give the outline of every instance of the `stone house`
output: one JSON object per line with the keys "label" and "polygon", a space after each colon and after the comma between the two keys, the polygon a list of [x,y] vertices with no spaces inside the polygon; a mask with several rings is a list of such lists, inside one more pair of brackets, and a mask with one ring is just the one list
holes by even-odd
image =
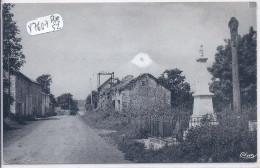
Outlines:
{"label": "stone house", "polygon": [[20,72],[14,72],[10,77],[11,86],[10,87],[11,95],[14,99],[14,101],[10,108],[11,113],[24,116],[43,116],[44,112],[42,111],[43,107],[43,94],[42,89],[43,91],[43,86],[35,81],[29,78]]}
{"label": "stone house", "polygon": [[120,81],[119,84],[109,85],[112,87],[105,89],[99,89],[99,100],[98,107],[104,110],[112,110],[120,112],[129,112],[136,113],[154,111],[159,111],[163,109],[170,108],[171,106],[171,92],[159,83],[156,77],[150,74],[146,73],[140,75],[136,78],[130,75],[127,76]]}

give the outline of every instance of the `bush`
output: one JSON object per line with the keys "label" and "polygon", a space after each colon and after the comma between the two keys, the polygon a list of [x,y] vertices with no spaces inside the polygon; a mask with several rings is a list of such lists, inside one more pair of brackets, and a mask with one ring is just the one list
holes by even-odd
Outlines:
{"label": "bush", "polygon": [[187,163],[202,162],[256,162],[256,157],[253,159],[244,159],[239,156],[243,152],[256,155],[257,153],[257,145],[256,132],[251,132],[246,128],[240,126],[234,127],[224,127],[221,125],[215,125],[205,124],[202,126],[198,126],[190,129],[184,141],[177,145],[166,146],[161,149],[153,151],[154,150],[146,150],[143,144],[134,141],[138,134],[136,136],[132,137],[128,135],[122,138],[117,138],[119,149],[125,153],[125,158],[132,161],[142,163],[177,163],[183,162]]}
{"label": "bush", "polygon": [[106,112],[105,112],[101,114],[101,118],[104,119],[108,118],[110,115],[110,113]]}
{"label": "bush", "polygon": [[147,139],[149,135],[149,129],[145,128],[139,128],[136,135],[136,139]]}
{"label": "bush", "polygon": [[113,113],[113,117],[116,118],[120,117],[118,116],[120,115],[118,111],[117,111]]}
{"label": "bush", "polygon": [[246,129],[242,127],[224,127],[220,125],[207,125],[203,126],[190,129],[186,137],[183,148],[183,152],[182,154],[197,161],[209,162],[211,160],[214,162],[242,162],[249,161],[253,162],[256,161],[256,158],[248,160],[242,159],[240,156],[241,152],[246,152],[254,155],[257,153],[256,148],[257,141],[256,140],[256,132],[251,132]]}
{"label": "bush", "polygon": [[75,111],[70,111],[70,115],[77,115],[77,112]]}
{"label": "bush", "polygon": [[121,137],[116,136],[115,139],[118,145],[119,150],[125,153],[125,159],[132,161],[138,161],[138,158],[142,158],[143,152],[144,154],[144,148],[145,150],[144,144],[141,143],[129,138],[130,137],[125,136]]}

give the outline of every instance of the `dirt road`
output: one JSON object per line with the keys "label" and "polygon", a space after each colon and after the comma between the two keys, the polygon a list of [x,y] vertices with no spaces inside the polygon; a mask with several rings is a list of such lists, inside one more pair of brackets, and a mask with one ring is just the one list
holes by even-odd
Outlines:
{"label": "dirt road", "polygon": [[45,120],[32,122],[25,126],[31,128],[27,135],[23,136],[15,140],[5,140],[3,152],[4,164],[17,164],[58,163],[85,164],[96,163],[129,163],[124,158],[124,154],[111,145],[107,143],[104,139],[99,136],[97,131],[86,125],[80,118],[80,116],[54,116],[56,117],[51,117]]}

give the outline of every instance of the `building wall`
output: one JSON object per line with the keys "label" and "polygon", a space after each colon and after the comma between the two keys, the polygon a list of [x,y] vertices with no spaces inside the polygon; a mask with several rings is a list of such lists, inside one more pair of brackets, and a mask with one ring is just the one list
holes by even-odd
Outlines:
{"label": "building wall", "polygon": [[42,102],[42,94],[41,96],[42,90],[42,86],[38,85],[39,84],[32,83],[30,87],[30,95],[32,98],[32,108],[31,115],[41,116],[42,112],[42,106],[41,108]]}
{"label": "building wall", "polygon": [[41,98],[42,86],[31,82],[32,81],[27,80],[22,77],[18,75],[12,75],[10,79],[11,83],[11,87],[10,88],[11,94],[15,100],[11,106],[11,112],[14,114],[22,115],[24,116],[37,115],[41,114]]}
{"label": "building wall", "polygon": [[100,99],[102,102],[102,109],[105,110],[113,109],[116,111],[124,112],[139,113],[149,112],[153,111],[157,111],[161,112],[163,110],[170,109],[171,105],[171,92],[162,86],[156,83],[156,81],[148,76],[144,76],[131,84],[131,85],[124,89],[123,91],[119,92],[119,90],[115,90],[112,92],[108,93],[108,92]]}
{"label": "building wall", "polygon": [[50,100],[49,95],[42,92],[42,115],[41,113],[42,116],[47,115],[48,115],[49,112],[50,114]]}
{"label": "building wall", "polygon": [[[24,116],[29,114],[26,113],[30,113],[31,107],[31,105],[29,101],[29,92],[30,82],[29,82],[23,78],[15,75],[14,77],[13,75],[11,79],[15,79],[11,81],[12,87],[10,88],[14,89],[14,94],[15,96],[13,97],[15,101],[14,101],[13,105],[12,105],[15,110],[14,109],[14,114],[24,115]],[[12,94],[12,89],[11,92]]]}
{"label": "building wall", "polygon": [[[16,97],[16,86],[15,88],[16,77],[14,76],[10,76],[11,87],[10,85],[11,96],[14,98]],[[11,113],[16,114],[15,101],[10,107],[10,109]]]}
{"label": "building wall", "polygon": [[110,99],[109,95],[105,92],[112,87],[110,81],[110,79],[106,81],[102,86],[98,88],[98,108],[105,109],[107,110],[107,105],[108,105],[107,103]]}
{"label": "building wall", "polygon": [[141,79],[140,79],[134,83],[130,87],[126,89],[121,92],[122,98],[121,106],[121,111],[129,111],[135,113],[139,113],[153,111],[158,111],[162,110],[166,108],[170,108],[171,94],[171,92],[162,86],[158,84],[157,84],[155,80],[147,76],[145,76]]}
{"label": "building wall", "polygon": [[117,89],[113,94],[112,98],[113,104],[113,108],[114,106],[115,111],[122,111],[122,94],[120,94],[120,93]]}
{"label": "building wall", "polygon": [[100,92],[99,99],[98,108],[102,109],[103,110],[108,111],[113,110],[114,106],[113,108],[112,92],[102,92],[101,94]]}

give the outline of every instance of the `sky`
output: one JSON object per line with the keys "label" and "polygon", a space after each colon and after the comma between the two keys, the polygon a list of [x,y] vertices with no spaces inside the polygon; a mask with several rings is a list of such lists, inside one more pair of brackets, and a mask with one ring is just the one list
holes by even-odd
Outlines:
{"label": "sky", "polygon": [[[72,93],[75,99],[85,99],[91,90],[97,89],[97,78],[96,74],[101,71],[105,71],[114,72],[116,77],[120,79],[129,74],[133,75],[136,77],[141,73],[150,73],[156,77],[163,73],[163,70],[177,68],[182,70],[187,82],[191,84],[192,89],[194,90],[196,77],[196,60],[200,55],[200,45],[203,45],[204,57],[208,58],[207,67],[211,66],[213,62],[217,46],[225,44],[224,39],[230,38],[230,32],[228,27],[228,23],[231,17],[236,17],[239,22],[238,33],[241,35],[248,33],[250,25],[256,29],[256,8],[249,6],[247,2],[191,3],[158,2],[156,3],[91,3],[75,4],[71,3],[67,4],[18,4],[11,10],[14,14],[14,18],[20,30],[19,36],[22,40],[23,52],[26,58],[26,62],[21,69],[21,72],[33,79],[43,74],[50,74],[52,78],[51,91],[56,97],[64,93]],[[55,13],[60,14],[63,20],[63,28],[59,31],[52,32],[33,36],[28,34],[26,28],[27,22],[37,18],[50,15]],[[135,60],[141,56],[149,64],[140,66]],[[206,77],[210,83],[210,74]],[[105,80],[104,76],[101,82]]]}

